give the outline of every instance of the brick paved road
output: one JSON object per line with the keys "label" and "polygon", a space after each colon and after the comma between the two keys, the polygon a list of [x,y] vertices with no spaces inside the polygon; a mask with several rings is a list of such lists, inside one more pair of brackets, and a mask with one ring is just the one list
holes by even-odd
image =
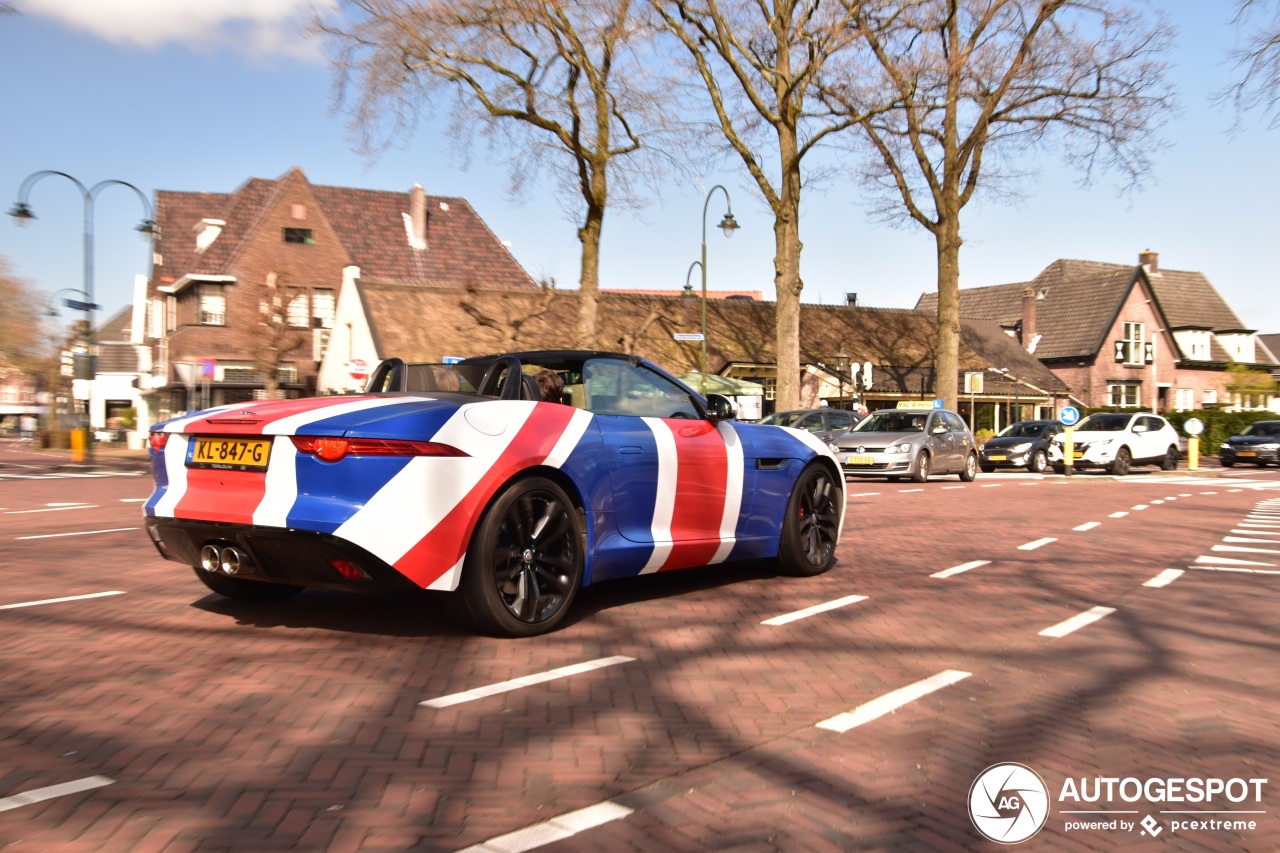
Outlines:
{"label": "brick paved road", "polygon": [[[1280,623],[1280,576],[1189,567],[1239,559],[1280,563],[1280,555],[1212,549],[1265,546],[1240,543],[1251,510],[1280,494],[1277,474],[1238,470],[1204,478],[1159,476],[1050,478],[992,475],[963,486],[953,478],[923,485],[851,482],[851,503],[839,567],[820,579],[780,579],[761,566],[722,568],[611,584],[584,594],[569,626],[551,637],[516,642],[472,637],[447,624],[430,597],[353,597],[310,591],[286,604],[245,606],[206,595],[188,569],[159,560],[137,528],[146,482],[135,476],[0,481],[1,605],[104,592],[123,594],[0,610],[4,713],[0,720],[0,851],[457,850],[603,803],[615,819],[549,845],[548,850],[996,849],[974,831],[964,803],[975,776],[993,762],[1018,761],[1036,769],[1056,796],[1067,776],[1270,778],[1252,832],[1064,832],[1060,805],[1028,849],[1280,849],[1280,739],[1275,625]],[[948,670],[970,675],[842,734],[815,725]],[[561,667],[619,656],[633,660],[436,709],[421,702]],[[1038,633],[1099,605],[1115,612],[1060,639]],[[762,621],[848,596],[867,598],[779,626]],[[81,780],[92,788],[18,806],[20,795]],[[1145,803],[1110,805],[1131,821],[1161,810]],[[1171,567],[1186,571],[1165,588],[1142,585]],[[942,579],[933,573],[979,560],[986,563]]]}

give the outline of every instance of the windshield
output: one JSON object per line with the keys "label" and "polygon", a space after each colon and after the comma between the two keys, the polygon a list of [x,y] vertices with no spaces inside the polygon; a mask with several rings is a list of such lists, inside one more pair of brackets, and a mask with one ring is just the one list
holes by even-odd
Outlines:
{"label": "windshield", "polygon": [[1267,422],[1258,422],[1250,425],[1243,430],[1242,435],[1261,436],[1280,436],[1280,422],[1272,421]]}
{"label": "windshield", "polygon": [[1040,437],[1045,435],[1048,425],[1044,423],[1034,422],[1022,422],[1013,424],[1008,427],[998,435],[1002,437]]}
{"label": "windshield", "polygon": [[923,432],[927,418],[927,413],[914,413],[892,410],[873,413],[862,420],[853,428],[852,432]]}
{"label": "windshield", "polygon": [[1097,431],[1104,432],[1125,430],[1133,416],[1126,414],[1093,414],[1083,419],[1076,427],[1076,431]]}
{"label": "windshield", "polygon": [[778,412],[770,415],[764,419],[761,423],[789,427],[795,425],[793,424],[808,412],[801,411],[799,412]]}

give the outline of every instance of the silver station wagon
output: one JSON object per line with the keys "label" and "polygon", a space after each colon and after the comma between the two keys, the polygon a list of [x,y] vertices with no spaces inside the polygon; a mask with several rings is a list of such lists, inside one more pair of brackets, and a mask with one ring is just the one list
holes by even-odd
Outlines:
{"label": "silver station wagon", "polygon": [[893,482],[907,476],[916,482],[924,482],[932,474],[958,474],[962,481],[973,481],[978,469],[978,455],[974,439],[966,423],[956,412],[942,409],[894,409],[874,411],[848,432],[838,437],[832,444],[845,475],[883,477]]}

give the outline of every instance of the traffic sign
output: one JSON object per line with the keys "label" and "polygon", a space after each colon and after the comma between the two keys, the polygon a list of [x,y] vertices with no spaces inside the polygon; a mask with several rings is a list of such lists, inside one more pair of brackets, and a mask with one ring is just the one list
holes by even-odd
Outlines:
{"label": "traffic sign", "polygon": [[699,333],[674,333],[674,340],[679,341],[702,341],[704,338],[703,334]]}
{"label": "traffic sign", "polygon": [[945,401],[941,398],[935,398],[932,403],[932,409],[942,409]]}
{"label": "traffic sign", "polygon": [[346,368],[351,378],[355,380],[363,380],[367,378],[369,373],[367,364],[364,359],[357,358],[353,358],[346,364]]}
{"label": "traffic sign", "polygon": [[210,378],[214,376],[216,371],[216,359],[202,359],[199,363],[199,372],[201,377]]}
{"label": "traffic sign", "polygon": [[457,356],[442,356],[442,363],[446,365],[455,364],[462,362],[464,360],[463,357]]}
{"label": "traffic sign", "polygon": [[1065,406],[1059,413],[1059,419],[1065,426],[1072,426],[1080,420],[1080,413],[1078,409],[1073,406]]}
{"label": "traffic sign", "polygon": [[1184,431],[1190,436],[1198,436],[1204,431],[1204,422],[1197,418],[1193,417],[1185,420],[1183,427]]}

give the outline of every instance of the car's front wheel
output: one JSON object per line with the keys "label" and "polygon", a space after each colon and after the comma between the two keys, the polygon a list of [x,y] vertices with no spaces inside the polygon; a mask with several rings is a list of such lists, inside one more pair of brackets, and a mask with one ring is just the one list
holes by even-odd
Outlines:
{"label": "car's front wheel", "polygon": [[930,459],[928,453],[922,451],[918,456],[916,461],[916,465],[911,478],[913,482],[922,483],[927,481],[929,475],[930,465]]}
{"label": "car's front wheel", "polygon": [[478,629],[500,636],[530,637],[551,631],[564,619],[582,581],[585,545],[582,520],[577,508],[559,485],[542,477],[532,477],[510,484],[490,505],[471,539],[454,605]]}
{"label": "car's front wheel", "polygon": [[261,602],[279,602],[293,597],[302,591],[303,587],[292,585],[253,580],[209,571],[199,567],[193,567],[196,575],[207,588],[218,594],[235,600]]}
{"label": "car's front wheel", "polygon": [[977,457],[975,453],[968,454],[963,468],[959,475],[959,479],[964,482],[971,482],[976,478],[977,470]]}
{"label": "car's front wheel", "polygon": [[1027,467],[1030,472],[1039,474],[1044,472],[1048,466],[1047,453],[1042,449],[1033,451]]}
{"label": "car's front wheel", "polygon": [[1229,468],[1235,465],[1235,460],[1220,459],[1220,463],[1222,467]]}
{"label": "car's front wheel", "polygon": [[1174,446],[1170,446],[1161,462],[1161,469],[1165,471],[1171,471],[1176,470],[1179,457],[1178,449]]}
{"label": "car's front wheel", "polygon": [[813,576],[827,571],[833,565],[843,503],[840,498],[841,490],[827,468],[818,462],[812,462],[802,472],[792,490],[781,532],[777,563],[781,572],[794,576]]}
{"label": "car's front wheel", "polygon": [[1109,473],[1116,476],[1124,476],[1129,472],[1131,459],[1130,453],[1127,448],[1122,447],[1117,452],[1115,457],[1109,467]]}

